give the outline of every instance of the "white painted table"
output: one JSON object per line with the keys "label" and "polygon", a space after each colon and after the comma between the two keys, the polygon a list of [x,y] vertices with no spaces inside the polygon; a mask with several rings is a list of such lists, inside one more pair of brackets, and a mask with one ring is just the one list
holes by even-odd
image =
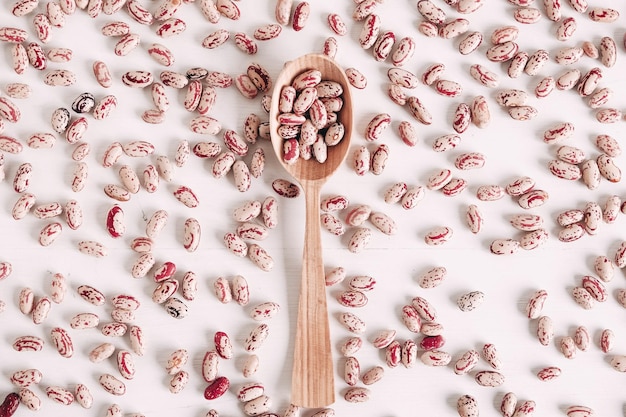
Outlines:
{"label": "white painted table", "polygon": [[[363,348],[356,355],[363,371],[381,364],[386,376],[372,387],[369,402],[351,405],[344,400],[343,363],[338,347],[350,334],[336,319],[345,309],[334,300],[346,283],[328,288],[337,400],[333,407],[338,415],[403,416],[416,414],[455,415],[456,399],[465,393],[476,397],[483,415],[497,415],[501,396],[511,390],[522,400],[536,400],[538,415],[563,415],[567,405],[586,404],[603,416],[624,416],[623,377],[608,365],[613,354],[626,354],[624,311],[614,297],[625,281],[621,270],[607,286],[609,299],[586,312],[573,301],[570,290],[587,274],[593,274],[593,259],[599,255],[612,256],[624,236],[624,218],[600,227],[597,234],[568,244],[557,241],[556,215],[565,209],[582,208],[589,200],[602,204],[611,195],[625,196],[623,184],[603,181],[595,191],[588,190],[581,181],[571,182],[553,177],[546,168],[557,147],[542,142],[543,130],[565,121],[575,123],[576,134],[564,143],[582,148],[593,159],[600,153],[593,143],[596,134],[609,134],[621,140],[624,122],[602,126],[575,91],[556,91],[546,99],[529,99],[540,115],[528,122],[513,121],[495,102],[495,92],[480,85],[469,76],[469,65],[480,64],[500,74],[500,88],[532,89],[543,76],[557,76],[565,70],[551,60],[536,77],[507,78],[505,64],[493,64],[484,57],[492,30],[503,24],[520,27],[519,47],[530,53],[543,47],[554,56],[559,48],[613,36],[620,50],[616,66],[608,69],[586,56],[573,66],[585,72],[597,65],[603,69],[602,86],[610,86],[616,93],[609,106],[624,109],[623,17],[615,24],[595,23],[563,3],[563,16],[575,16],[579,27],[570,41],[560,42],[553,37],[556,25],[544,18],[534,25],[521,26],[511,18],[515,7],[504,1],[493,1],[466,18],[487,37],[477,51],[465,57],[457,52],[458,40],[427,38],[416,31],[420,17],[413,2],[386,2],[377,6],[384,30],[415,38],[419,50],[404,67],[419,76],[431,63],[445,63],[444,78],[460,82],[465,89],[458,99],[443,97],[424,84],[406,93],[420,97],[434,117],[431,126],[421,125],[386,96],[388,63],[378,63],[357,42],[361,24],[351,20],[353,2],[313,1],[307,27],[298,33],[286,26],[278,39],[259,43],[259,52],[251,57],[236,48],[232,40],[214,51],[200,47],[201,40],[217,28],[251,34],[258,26],[274,22],[274,2],[240,1],[241,19],[233,22],[223,17],[217,25],[208,23],[199,12],[199,1],[181,6],[178,16],[187,22],[187,30],[178,36],[161,40],[151,27],[138,25],[123,11],[116,17],[102,15],[93,20],[80,10],[68,18],[65,28],[54,28],[48,47],[69,47],[75,52],[71,64],[49,63],[49,68],[70,68],[77,74],[78,84],[65,88],[44,86],[42,73],[30,68],[21,77],[13,72],[7,44],[0,62],[2,90],[10,82],[30,83],[34,93],[26,100],[15,100],[23,114],[19,124],[6,123],[4,134],[24,140],[34,132],[52,132],[48,120],[55,107],[68,107],[77,95],[88,90],[98,98],[111,93],[119,99],[118,109],[106,120],[98,121],[87,115],[89,126],[85,139],[90,144],[88,185],[78,194],[70,191],[73,146],[60,137],[52,149],[28,149],[17,155],[4,154],[7,179],[0,184],[0,260],[13,264],[13,274],[0,283],[0,297],[8,307],[1,315],[0,394],[15,390],[8,377],[18,369],[39,368],[44,380],[33,390],[43,399],[41,414],[102,415],[110,404],[118,403],[126,414],[139,412],[148,416],[203,416],[212,407],[224,415],[242,415],[242,407],[233,392],[242,383],[243,341],[256,323],[248,316],[251,305],[270,300],[282,305],[280,313],[268,322],[270,335],[258,353],[261,368],[250,380],[262,382],[272,401],[272,411],[281,414],[289,403],[304,214],[303,199],[280,199],[279,225],[262,244],[276,260],[272,272],[262,272],[247,259],[238,259],[224,248],[221,236],[237,227],[230,214],[242,202],[274,195],[270,182],[285,176],[265,140],[257,143],[267,154],[267,170],[245,194],[234,189],[232,174],[218,181],[210,173],[211,162],[192,156],[184,167],[176,169],[172,184],[162,182],[154,194],[142,190],[122,205],[127,229],[122,239],[108,237],[105,227],[106,212],[115,203],[102,192],[104,185],[118,182],[117,169],[125,163],[140,171],[159,154],[172,158],[179,141],[222,140],[192,133],[187,125],[193,116],[182,107],[184,93],[166,89],[171,105],[164,123],[152,126],[141,121],[140,113],[152,107],[149,92],[125,87],[119,79],[125,71],[142,69],[158,73],[165,69],[149,57],[145,48],[156,41],[173,50],[176,60],[170,69],[181,72],[199,66],[237,76],[252,62],[262,63],[275,78],[284,61],[321,49],[325,39],[333,35],[325,21],[331,11],[342,15],[350,32],[339,40],[338,63],[359,69],[369,80],[366,90],[353,90],[355,122],[354,147],[365,145],[373,151],[378,143],[366,143],[362,133],[372,116],[387,111],[394,122],[379,141],[390,147],[390,160],[383,174],[357,176],[348,160],[325,187],[323,195],[342,194],[353,204],[366,204],[393,217],[400,228],[394,237],[375,232],[369,247],[357,255],[345,249],[352,229],[340,238],[323,232],[325,267],[344,266],[349,277],[366,273],[378,281],[366,307],[353,311],[367,322]],[[495,343],[503,363],[504,384],[497,388],[480,387],[471,375],[456,376],[451,367],[429,368],[420,363],[411,369],[387,367],[371,341],[381,329],[396,329],[398,341],[421,338],[409,332],[400,321],[400,309],[418,294],[428,299],[436,308],[453,361],[468,349],[481,349],[484,343]],[[108,297],[121,293],[133,294],[143,302],[134,322],[145,330],[146,355],[135,358],[137,371],[124,396],[118,398],[104,392],[97,382],[102,373],[118,374],[114,360],[92,365],[87,354],[96,345],[110,340],[119,349],[129,349],[128,337],[108,339],[96,329],[69,330],[69,319],[79,312],[97,312],[103,323],[110,321],[111,304],[94,308],[75,293],[80,284],[94,285]],[[187,317],[176,321],[150,299],[154,286],[151,278],[133,279],[129,270],[138,255],[128,249],[131,239],[144,234],[146,220],[158,209],[168,210],[170,220],[154,244],[157,263],[173,261],[180,272],[192,270],[199,276],[199,290]],[[474,193],[481,184],[505,184],[523,174],[531,177],[551,195],[548,203],[530,211],[543,217],[551,237],[543,247],[509,256],[494,256],[488,251],[492,239],[522,237],[508,222],[511,215],[524,212],[510,196],[495,202],[479,202]],[[16,168],[29,161],[34,171],[29,189],[40,203],[77,199],[85,212],[84,226],[74,232],[67,227],[53,245],[41,248],[36,239],[45,222],[30,215],[18,222],[11,218],[11,208],[18,197],[11,184]],[[526,319],[524,309],[529,296],[539,288],[549,293],[543,312],[554,320],[557,341],[584,324],[594,337],[590,350],[565,360],[557,345],[541,346],[535,336],[536,322]],[[425,184],[428,177],[440,168],[449,168],[469,182],[468,190],[453,198],[431,190],[414,210],[384,203],[383,194],[392,183]],[[430,147],[436,137],[450,132],[455,105],[481,94],[487,97],[492,117],[487,129],[470,127],[455,150],[436,154]],[[200,364],[217,331],[226,331],[234,342],[235,358],[220,361],[219,373],[230,378],[233,389],[211,403],[204,399]],[[37,326],[17,309],[17,293],[27,285],[38,297],[48,294],[52,273],[64,273],[70,287],[63,304],[53,306],[47,321]],[[226,128],[242,132],[244,118],[253,111],[266,120],[259,98],[248,101],[234,87],[218,91],[217,103],[211,114]],[[134,159],[124,156],[114,168],[101,167],[103,152],[112,141],[148,140],[157,147],[154,157]],[[215,278],[244,275],[250,284],[250,306],[222,305],[212,292]],[[72,389],[77,382],[86,384],[95,396],[92,410],[59,405],[45,398],[44,387],[54,384]],[[124,58],[113,55],[116,40],[101,36],[99,28],[116,18],[127,22],[141,37],[141,45]],[[180,348],[188,349],[190,381],[183,393],[170,394],[164,366],[169,353]],[[203,227],[199,250],[189,254],[182,246],[182,224],[187,217],[196,217]],[[55,350],[48,334],[53,326],[68,328],[76,350],[72,358],[62,358]],[[482,151],[487,161],[483,169],[460,172],[452,166],[458,153]],[[416,277],[433,266],[445,266],[449,274],[439,288],[420,289]],[[422,238],[429,229],[443,224],[455,230],[452,239],[440,247],[428,247]],[[47,340],[42,352],[15,352],[10,344],[21,335],[35,335]],[[485,292],[485,302],[473,312],[460,312],[455,303],[460,294],[476,290]],[[97,84],[90,69],[94,60],[105,61],[113,73],[114,85],[106,90]],[[465,208],[477,203],[485,218],[484,230],[474,236],[465,225]],[[199,208],[188,209],[171,196],[175,185],[191,186],[200,200]],[[32,41],[36,36],[28,18],[12,17],[8,0],[1,7],[2,25],[26,28]],[[410,148],[400,140],[396,127],[401,120],[411,121],[419,132],[419,144]],[[98,240],[108,248],[108,256],[98,259],[77,252],[77,241]],[[597,346],[602,329],[611,328],[616,336],[614,352],[603,354]],[[546,366],[560,366],[563,375],[550,382],[539,382],[535,372]],[[442,2],[436,1],[453,18],[459,15]],[[150,10],[159,2],[142,0]],[[489,369],[482,359],[476,370]],[[31,413],[21,406],[18,416]],[[623,167],[623,155],[615,161]]]}

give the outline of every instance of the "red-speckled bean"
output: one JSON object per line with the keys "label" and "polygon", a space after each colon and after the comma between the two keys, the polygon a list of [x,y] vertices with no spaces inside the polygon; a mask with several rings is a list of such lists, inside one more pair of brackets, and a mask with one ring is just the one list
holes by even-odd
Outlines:
{"label": "red-speckled bean", "polygon": [[472,349],[464,353],[454,364],[454,370],[455,374],[460,375],[464,375],[470,372],[478,363],[480,359],[480,355],[478,351]]}
{"label": "red-speckled bean", "polygon": [[58,404],[66,405],[71,405],[74,401],[74,394],[70,391],[66,389],[59,386],[48,386],[45,390],[47,397]]}
{"label": "red-speckled bean", "polygon": [[440,226],[434,228],[427,232],[424,238],[426,244],[433,246],[441,245],[447,242],[451,239],[453,234],[453,230],[446,226]]}

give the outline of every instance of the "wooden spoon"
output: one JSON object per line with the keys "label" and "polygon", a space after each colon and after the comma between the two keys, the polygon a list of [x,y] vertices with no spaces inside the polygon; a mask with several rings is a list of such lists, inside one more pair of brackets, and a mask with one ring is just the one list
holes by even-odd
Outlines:
{"label": "wooden spoon", "polygon": [[[292,403],[304,407],[315,408],[328,406],[334,402],[334,391],[333,370],[326,299],[326,290],[322,254],[320,223],[320,190],[328,178],[334,173],[344,160],[349,149],[352,126],[352,103],[349,88],[349,84],[344,72],[334,61],[323,55],[309,54],[287,62],[276,80],[271,102],[270,117],[270,131],[273,148],[281,164],[300,184],[304,190],[306,209],[305,240],[303,254],[302,275],[294,355],[294,365],[292,379]],[[309,160],[299,159],[294,164],[288,165],[283,162],[283,140],[278,134],[278,105],[281,89],[285,86],[291,84],[295,76],[309,69],[316,69],[322,72],[322,80],[330,80],[340,83],[343,88],[343,107],[338,116],[338,121],[344,124],[345,132],[343,140],[336,145],[328,148],[327,159],[324,163],[319,163],[313,157]]]}

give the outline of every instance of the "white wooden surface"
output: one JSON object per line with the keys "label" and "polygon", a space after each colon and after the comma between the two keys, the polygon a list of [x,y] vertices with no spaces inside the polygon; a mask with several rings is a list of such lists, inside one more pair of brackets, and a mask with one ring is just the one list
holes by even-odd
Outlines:
{"label": "white wooden surface", "polygon": [[[173,157],[178,141],[222,140],[193,134],[187,126],[192,116],[182,108],[183,92],[167,91],[172,105],[162,126],[141,122],[140,113],[152,107],[149,92],[127,88],[119,79],[125,71],[140,69],[158,73],[164,69],[146,54],[146,45],[162,42],[175,53],[174,72],[199,66],[236,76],[252,62],[261,63],[275,77],[286,60],[321,50],[324,39],[333,35],[325,23],[328,12],[340,13],[350,28],[349,34],[339,38],[338,63],[359,69],[368,79],[368,88],[354,92],[355,134],[354,147],[364,144],[373,150],[377,144],[364,142],[364,126],[376,113],[389,112],[394,122],[381,139],[392,151],[385,173],[358,177],[347,162],[325,186],[323,195],[343,194],[354,204],[367,204],[394,217],[400,229],[395,236],[386,236],[376,231],[368,249],[355,255],[345,249],[352,229],[340,238],[323,232],[325,267],[345,266],[348,277],[367,273],[379,282],[367,305],[355,312],[367,322],[364,347],[357,355],[363,370],[382,364],[386,377],[371,388],[370,402],[350,405],[342,397],[346,390],[339,346],[350,334],[335,319],[345,309],[334,300],[346,283],[328,289],[334,356],[338,415],[405,416],[417,414],[455,415],[456,399],[466,393],[477,398],[483,415],[498,415],[499,400],[506,391],[537,402],[537,415],[562,415],[569,404],[593,406],[597,415],[624,416],[623,377],[608,365],[612,354],[626,354],[625,311],[615,300],[615,292],[625,284],[621,270],[607,286],[610,299],[587,312],[574,303],[569,290],[591,272],[595,255],[611,256],[624,236],[624,216],[611,226],[603,224],[597,234],[566,245],[557,240],[556,214],[565,209],[582,208],[587,201],[603,203],[609,195],[625,196],[623,184],[604,181],[596,191],[552,176],[545,167],[557,148],[542,142],[542,131],[561,121],[574,122],[577,133],[567,142],[597,157],[593,137],[607,133],[621,140],[624,122],[602,126],[575,91],[555,91],[548,99],[530,99],[540,115],[531,122],[514,122],[494,101],[495,94],[469,77],[469,66],[478,62],[501,74],[501,87],[531,90],[542,76],[559,74],[564,70],[551,60],[537,77],[507,78],[503,66],[491,63],[484,57],[491,31],[501,25],[513,25],[512,6],[504,1],[491,1],[467,19],[487,37],[476,53],[463,57],[456,51],[458,40],[428,39],[415,30],[420,19],[414,1],[385,2],[377,7],[385,29],[417,39],[418,51],[404,68],[419,75],[433,62],[446,64],[445,78],[463,83],[464,91],[458,99],[443,98],[424,84],[407,93],[419,96],[433,114],[433,125],[421,126],[385,95],[387,63],[378,63],[357,42],[361,24],[351,20],[353,1],[311,1],[312,12],[305,30],[297,32],[286,26],[278,39],[259,44],[259,54],[248,57],[231,42],[211,52],[199,46],[202,38],[218,27],[250,34],[260,25],[273,22],[274,2],[241,0],[242,19],[209,24],[199,13],[198,4],[184,4],[178,15],[186,21],[189,29],[177,38],[159,39],[151,28],[138,25],[125,13],[91,19],[81,10],[68,18],[65,29],[54,29],[50,46],[73,48],[72,64],[49,64],[50,68],[68,67],[77,73],[78,84],[65,88],[44,86],[43,74],[31,68],[21,77],[12,72],[7,44],[1,46],[0,83],[27,82],[34,88],[32,98],[16,101],[23,113],[20,123],[7,125],[4,133],[22,140],[37,131],[52,132],[48,120],[55,107],[68,107],[77,95],[87,90],[97,97],[115,93],[120,103],[115,113],[104,122],[90,118],[86,139],[90,144],[88,187],[77,194],[70,190],[72,148],[61,136],[52,150],[25,149],[20,155],[5,155],[7,178],[0,186],[0,260],[12,262],[14,273],[0,283],[0,297],[8,306],[0,316],[0,394],[15,391],[8,378],[15,370],[36,367],[44,373],[42,384],[32,389],[44,399],[41,413],[102,416],[108,404],[119,403],[125,413],[142,413],[148,416],[203,416],[212,407],[225,416],[244,415],[234,392],[242,382],[243,340],[256,324],[248,315],[251,306],[267,300],[281,303],[280,314],[268,322],[271,334],[259,352],[261,370],[251,379],[263,383],[272,401],[272,411],[281,414],[289,403],[293,345],[303,234],[304,200],[280,200],[280,224],[262,244],[275,259],[275,268],[268,274],[229,253],[222,244],[223,234],[236,228],[230,212],[244,201],[274,195],[270,185],[274,179],[287,176],[272,155],[269,142],[257,143],[266,151],[268,164],[264,175],[243,195],[234,188],[232,175],[218,181],[210,175],[210,163],[194,156],[152,195],[143,190],[123,204],[128,232],[121,240],[108,237],[103,220],[113,202],[101,192],[104,184],[117,182],[117,168],[103,168],[100,163],[104,149],[113,141],[149,140],[156,145],[156,153]],[[107,339],[96,330],[70,331],[77,352],[68,360],[57,355],[48,334],[53,325],[69,328],[69,319],[78,312],[95,312],[107,323],[111,306],[96,308],[81,300],[74,289],[80,284],[91,284],[110,296],[127,292],[143,300],[135,322],[146,331],[147,355],[136,358],[137,372],[124,397],[114,397],[97,386],[100,373],[117,373],[114,361],[90,364],[86,353]],[[380,329],[397,329],[397,340],[420,339],[402,326],[400,308],[418,294],[435,304],[448,341],[444,347],[455,359],[466,350],[494,342],[501,356],[506,382],[499,388],[478,387],[472,375],[456,376],[449,367],[386,368],[383,354],[369,343]],[[145,221],[157,209],[169,210],[169,222],[155,243],[156,262],[175,261],[179,271],[193,270],[200,278],[199,294],[185,319],[175,320],[150,301],[152,278],[132,279],[129,270],[136,256],[127,246],[133,237],[144,235]],[[482,184],[504,184],[521,174],[533,177],[551,196],[547,204],[531,211],[544,216],[551,238],[542,248],[505,257],[493,256],[488,250],[491,239],[521,236],[507,223],[510,215],[525,212],[509,197],[490,203],[478,202],[474,191]],[[16,167],[23,162],[33,163],[34,171],[30,189],[41,203],[77,199],[85,211],[85,223],[77,232],[67,228],[53,246],[42,248],[36,239],[43,222],[31,216],[17,222],[9,216],[17,195],[10,186]],[[558,42],[553,35],[556,26],[544,18],[536,25],[520,27],[519,48],[531,52],[542,47],[554,55],[559,48],[613,35],[619,46],[618,64],[604,71],[603,85],[616,90],[610,106],[624,109],[623,17],[614,25],[595,23],[563,4],[564,16],[575,16],[580,26],[570,42]],[[467,190],[453,199],[431,191],[417,208],[407,211],[382,199],[386,187],[398,181],[422,185],[434,170],[451,166],[456,154],[475,150],[487,155],[484,169],[456,173],[470,182]],[[565,359],[555,344],[543,348],[535,338],[536,323],[525,318],[524,308],[530,294],[541,287],[550,293],[543,312],[554,320],[557,339],[584,324],[593,334],[593,346],[572,360]],[[493,120],[485,130],[471,126],[457,149],[438,155],[430,147],[435,137],[451,132],[451,116],[457,104],[480,94],[487,95]],[[217,330],[225,331],[234,339],[235,359],[220,362],[220,374],[229,377],[233,388],[220,399],[210,402],[204,400],[200,363]],[[47,294],[52,272],[66,275],[71,287],[63,304],[53,306],[48,319],[39,327],[17,310],[17,293],[27,285],[39,296]],[[259,99],[247,100],[234,87],[218,92],[217,106],[211,113],[224,127],[241,131],[245,117],[252,111],[265,118]],[[249,307],[219,303],[211,289],[217,276],[232,277],[238,273],[246,277],[252,289]],[[125,58],[113,55],[115,41],[99,34],[100,26],[115,19],[127,21],[142,38],[142,45]],[[46,385],[72,387],[79,382],[88,385],[96,398],[92,410],[57,405],[44,397]],[[170,394],[164,366],[168,354],[179,347],[190,351],[190,382],[182,394]],[[194,254],[182,248],[182,223],[191,216],[202,223],[202,242]],[[447,280],[437,289],[420,290],[415,277],[437,264],[448,268]],[[32,334],[47,339],[43,352],[19,353],[10,348],[15,337]],[[453,239],[441,247],[428,247],[422,238],[427,230],[442,224],[454,229]],[[486,219],[482,233],[472,236],[463,220],[466,206],[478,203]],[[486,293],[484,305],[465,314],[456,307],[456,297],[474,289]],[[115,85],[106,91],[97,84],[90,69],[94,59],[106,62],[112,70]],[[199,195],[200,207],[189,210],[173,198],[171,191],[176,184],[188,185]],[[77,252],[76,242],[93,238],[109,248],[109,256],[98,260]],[[419,131],[420,143],[410,149],[397,137],[397,123],[409,119]],[[35,40],[29,19],[12,17],[8,0],[0,8],[1,25],[25,28]],[[599,333],[609,327],[616,333],[615,351],[604,355],[598,347]],[[562,377],[541,383],[534,374],[544,366],[560,366]],[[141,170],[152,158],[134,160],[124,156],[122,162]],[[601,63],[585,57],[575,66],[583,72]],[[119,348],[129,348],[127,337],[112,341]],[[436,2],[452,17],[459,16],[441,1]],[[143,0],[154,11],[158,2]],[[591,0],[591,7],[610,3]],[[17,416],[31,413],[21,406]],[[489,369],[483,360],[476,370]]]}

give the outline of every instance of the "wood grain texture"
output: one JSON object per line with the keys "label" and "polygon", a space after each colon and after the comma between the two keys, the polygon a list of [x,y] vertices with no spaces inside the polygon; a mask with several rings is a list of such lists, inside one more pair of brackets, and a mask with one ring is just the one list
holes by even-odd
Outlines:
{"label": "wood grain texture", "polygon": [[[270,130],[273,148],[277,157],[283,166],[300,184],[304,190],[306,209],[305,239],[303,252],[302,273],[294,354],[294,365],[292,379],[292,403],[303,407],[316,408],[328,406],[334,402],[334,391],[333,368],[330,339],[321,241],[320,220],[320,192],[323,185],[343,162],[349,149],[352,127],[352,105],[348,82],[344,72],[334,61],[323,55],[312,54],[303,56],[287,63],[277,78],[272,97],[270,115]],[[335,81],[342,84],[344,105],[337,118],[345,126],[345,136],[338,145],[328,148],[328,158],[323,164],[312,158],[308,160],[299,159],[295,164],[287,165],[282,161],[283,140],[278,134],[278,105],[281,89],[292,82],[295,76],[308,69],[319,69],[322,74],[322,79]]]}

